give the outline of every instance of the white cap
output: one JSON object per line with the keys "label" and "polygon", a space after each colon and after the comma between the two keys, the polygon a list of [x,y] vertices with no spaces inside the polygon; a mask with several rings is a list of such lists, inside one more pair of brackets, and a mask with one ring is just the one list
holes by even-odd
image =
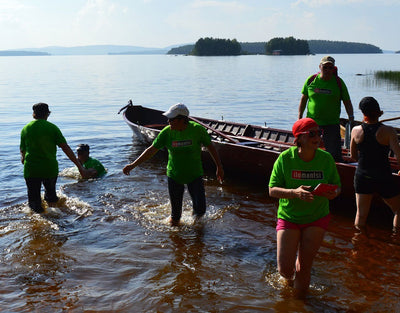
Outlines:
{"label": "white cap", "polygon": [[170,119],[177,117],[179,115],[185,116],[189,116],[189,111],[187,107],[183,104],[181,102],[170,107],[168,111],[164,112],[163,115]]}

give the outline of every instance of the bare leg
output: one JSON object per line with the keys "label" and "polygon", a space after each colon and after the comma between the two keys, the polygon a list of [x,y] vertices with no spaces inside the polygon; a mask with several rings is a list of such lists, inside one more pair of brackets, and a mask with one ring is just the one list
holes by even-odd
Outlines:
{"label": "bare leg", "polygon": [[277,256],[278,270],[282,277],[283,277],[288,281],[289,285],[293,279],[295,271],[295,265],[297,252],[301,234],[300,230],[294,229],[286,229],[277,231]]}
{"label": "bare leg", "polygon": [[297,297],[304,298],[308,290],[311,278],[311,272],[313,261],[319,249],[323,239],[325,232],[324,228],[313,226],[307,228],[302,231],[297,262],[296,263],[296,274],[294,282],[294,287],[297,293]]}
{"label": "bare leg", "polygon": [[365,229],[366,225],[366,221],[369,213],[371,203],[373,195],[371,194],[360,194],[356,193],[356,197],[357,213],[355,219],[354,225],[358,230],[362,230]]}
{"label": "bare leg", "polygon": [[393,225],[393,231],[396,232],[400,231],[400,223],[399,219],[400,203],[400,195],[387,199],[384,199],[385,203],[390,207],[394,214]]}

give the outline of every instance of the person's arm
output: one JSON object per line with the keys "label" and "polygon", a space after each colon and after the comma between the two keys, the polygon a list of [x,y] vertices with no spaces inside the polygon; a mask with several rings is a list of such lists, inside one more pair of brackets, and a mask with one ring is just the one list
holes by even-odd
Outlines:
{"label": "person's arm", "polygon": [[303,94],[302,94],[299,105],[298,110],[298,119],[301,119],[303,116],[304,111],[306,107],[308,99],[308,96]]}
{"label": "person's arm", "polygon": [[86,169],[86,171],[89,177],[87,178],[96,178],[98,175],[98,173],[96,169],[94,168],[90,168]]}
{"label": "person's arm", "polygon": [[359,156],[358,153],[357,143],[356,139],[359,135],[360,130],[361,126],[358,126],[353,128],[351,133],[350,150],[350,156],[354,161],[358,161]]}
{"label": "person's arm", "polygon": [[25,151],[20,150],[21,159],[21,163],[24,164],[25,156]]}
{"label": "person's arm", "polygon": [[59,146],[63,151],[68,158],[76,165],[80,173],[83,178],[89,178],[89,174],[88,172],[82,165],[76,157],[74,153],[70,147],[67,143],[61,143],[63,144],[59,144]]}
{"label": "person's arm", "polygon": [[208,151],[212,157],[217,169],[216,170],[216,177],[221,184],[224,178],[224,172],[222,164],[218,153],[215,148],[215,147],[212,142],[211,144],[206,147]]}
{"label": "person's arm", "polygon": [[[400,167],[400,147],[399,142],[395,129],[391,127],[388,127],[389,137],[389,144],[390,148],[393,152],[394,153],[396,158],[399,165]],[[400,171],[398,173],[400,176]]]}
{"label": "person's arm", "polygon": [[314,195],[308,190],[312,186],[308,186],[302,185],[295,189],[289,189],[281,187],[269,187],[269,195],[272,197],[278,198],[293,199],[297,198],[305,201],[312,202],[314,199]]}
{"label": "person's arm", "polygon": [[158,149],[152,145],[151,145],[133,162],[127,165],[123,168],[123,172],[125,175],[129,175],[131,170],[135,168],[137,166],[141,164],[146,161],[152,157],[157,153],[159,149]]}
{"label": "person's arm", "polygon": [[349,120],[351,123],[354,122],[354,113],[352,103],[350,99],[348,100],[343,100],[344,105],[347,113],[348,115]]}

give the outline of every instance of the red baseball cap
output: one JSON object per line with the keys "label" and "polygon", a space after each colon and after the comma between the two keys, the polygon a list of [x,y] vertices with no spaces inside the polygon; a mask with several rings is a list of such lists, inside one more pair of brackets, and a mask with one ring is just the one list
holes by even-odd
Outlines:
{"label": "red baseball cap", "polygon": [[293,124],[292,131],[293,135],[297,138],[298,136],[304,132],[306,132],[313,128],[318,127],[318,125],[313,119],[309,118],[303,118],[298,120]]}

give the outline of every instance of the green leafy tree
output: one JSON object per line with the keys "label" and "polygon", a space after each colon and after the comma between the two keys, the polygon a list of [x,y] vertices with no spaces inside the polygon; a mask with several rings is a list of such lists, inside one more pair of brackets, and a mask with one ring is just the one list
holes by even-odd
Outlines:
{"label": "green leafy tree", "polygon": [[290,37],[284,38],[278,37],[272,39],[266,43],[265,48],[267,54],[273,54],[278,51],[282,55],[305,55],[310,53],[308,43],[306,40],[295,39],[294,37]]}
{"label": "green leafy tree", "polygon": [[241,46],[239,42],[235,39],[231,40],[227,39],[216,39],[209,37],[204,38],[200,38],[196,43],[194,48],[192,52],[193,55],[202,56],[218,56],[237,55],[241,55]]}
{"label": "green leafy tree", "polygon": [[382,53],[382,50],[378,47],[370,44],[350,42],[339,41],[317,40],[308,40],[309,46],[312,53],[321,54],[326,54],[331,53],[329,54],[340,53]]}

